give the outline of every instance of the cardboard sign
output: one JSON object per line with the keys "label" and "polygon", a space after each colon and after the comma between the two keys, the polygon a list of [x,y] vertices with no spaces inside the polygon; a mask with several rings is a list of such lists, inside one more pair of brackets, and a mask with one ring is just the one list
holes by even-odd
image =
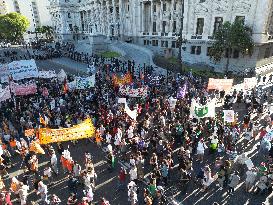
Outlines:
{"label": "cardboard sign", "polygon": [[257,78],[255,77],[251,77],[253,78],[244,78],[244,90],[247,90],[245,91],[253,89],[257,84]]}
{"label": "cardboard sign", "polygon": [[234,110],[223,110],[224,114],[224,121],[230,123],[234,122],[235,120],[235,115]]}

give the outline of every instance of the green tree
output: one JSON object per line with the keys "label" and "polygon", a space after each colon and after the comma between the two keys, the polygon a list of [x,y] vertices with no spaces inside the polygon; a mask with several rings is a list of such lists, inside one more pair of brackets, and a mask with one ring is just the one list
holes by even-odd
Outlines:
{"label": "green tree", "polygon": [[24,16],[18,13],[12,12],[14,13],[9,13],[5,15],[0,15],[0,29],[1,37],[5,40],[10,42],[14,42],[19,41],[23,39],[23,35],[26,31],[30,24],[29,20]]}
{"label": "green tree", "polygon": [[53,39],[54,30],[53,29],[51,26],[42,26],[41,29],[42,29],[42,33],[45,34],[47,39]]}
{"label": "green tree", "polygon": [[244,55],[247,54],[251,55],[253,50],[254,44],[252,39],[251,36],[252,33],[250,28],[249,27],[244,25],[243,21],[237,20],[236,19],[233,23],[227,22],[224,23],[220,28],[214,35],[214,41],[212,46],[209,52],[209,56],[216,62],[218,62],[224,57],[228,58],[227,59],[225,69],[225,73],[229,72],[229,67],[230,59],[232,52],[236,50],[237,51]]}

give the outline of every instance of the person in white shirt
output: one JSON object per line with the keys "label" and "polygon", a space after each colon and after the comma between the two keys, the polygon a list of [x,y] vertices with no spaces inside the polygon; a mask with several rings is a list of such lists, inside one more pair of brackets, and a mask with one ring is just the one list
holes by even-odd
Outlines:
{"label": "person in white shirt", "polygon": [[45,179],[48,180],[48,185],[50,185],[52,180],[52,169],[48,166],[44,169],[44,173],[43,174]]}
{"label": "person in white shirt", "polygon": [[133,181],[137,180],[137,175],[138,177],[137,171],[137,167],[135,166],[133,166],[130,171],[129,173],[130,177],[130,180]]}
{"label": "person in white shirt", "polygon": [[20,199],[21,205],[26,205],[27,203],[27,198],[28,194],[29,186],[26,185],[21,182],[19,183],[20,187],[18,191],[18,192]]}
{"label": "person in white shirt", "polygon": [[111,144],[112,136],[109,132],[107,132],[106,137],[106,142],[107,144]]}
{"label": "person in white shirt", "polygon": [[44,204],[49,204],[47,193],[48,193],[47,187],[41,180],[38,184],[38,188],[37,195],[40,195],[41,199],[41,200],[43,203]]}
{"label": "person in white shirt", "polygon": [[256,168],[252,168],[252,169],[247,171],[246,174],[246,192],[250,192],[249,191],[253,186],[255,182],[257,176],[257,172]]}
{"label": "person in white shirt", "polygon": [[55,174],[58,175],[58,168],[57,161],[58,163],[57,157],[54,150],[52,151],[51,160],[51,166]]}

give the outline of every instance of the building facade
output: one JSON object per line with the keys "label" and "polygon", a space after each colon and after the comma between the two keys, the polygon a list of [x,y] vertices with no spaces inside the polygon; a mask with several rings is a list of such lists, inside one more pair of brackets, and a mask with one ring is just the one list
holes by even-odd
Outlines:
{"label": "building facade", "polygon": [[7,13],[8,9],[8,8],[7,4],[5,0],[0,0],[0,15],[3,15]]}
{"label": "building facade", "polygon": [[227,59],[223,58],[219,63],[214,63],[208,55],[209,50],[213,42],[213,35],[225,21],[233,22],[237,19],[241,19],[244,23],[252,29],[252,37],[255,44],[254,50],[251,56],[246,55],[244,56],[235,50],[232,52],[229,70],[232,71],[244,71],[265,66],[273,62],[273,41],[272,36],[273,18],[272,14],[273,14],[272,0],[184,0],[184,13],[183,30],[182,37],[186,40],[182,47],[182,60],[185,62],[211,66],[215,68],[219,71],[223,71],[226,64]]}
{"label": "building facade", "polygon": [[[5,0],[7,7],[7,13],[11,12],[15,12],[20,13],[28,18],[29,22],[30,22],[30,26],[27,31],[34,32],[37,27],[46,26],[51,26],[51,19],[50,14],[48,8],[49,4],[49,0]],[[23,38],[27,41],[34,41],[36,36],[35,34],[26,34]]]}
{"label": "building facade", "polygon": [[148,46],[155,48],[163,48],[167,50],[178,50],[177,39],[180,31],[182,16],[182,0],[51,0],[50,11],[52,18],[52,22],[56,32],[58,40],[63,41],[67,41],[75,39],[85,39],[92,35],[103,35],[109,38],[116,38],[125,41],[130,41],[137,44]]}

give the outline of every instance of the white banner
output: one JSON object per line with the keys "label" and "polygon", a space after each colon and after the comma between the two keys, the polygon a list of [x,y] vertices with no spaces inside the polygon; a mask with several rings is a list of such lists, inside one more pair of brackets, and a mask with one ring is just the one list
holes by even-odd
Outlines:
{"label": "white banner", "polygon": [[191,104],[190,113],[193,118],[197,118],[197,119],[201,118],[210,117],[215,117],[215,99],[213,99],[205,105],[198,104],[194,99]]}
{"label": "white banner", "polygon": [[235,115],[234,110],[223,110],[224,114],[224,121],[230,123],[234,122],[235,120]]}
{"label": "white banner", "polygon": [[51,70],[47,71],[39,71],[38,77],[40,78],[49,79],[49,78],[53,78],[57,77],[57,76],[54,70]]}
{"label": "white banner", "polygon": [[253,78],[244,78],[244,90],[250,90],[254,88],[257,84],[257,78],[255,77],[251,77]]}
{"label": "white banner", "polygon": [[93,75],[91,76],[86,78],[78,77],[76,79],[76,89],[86,89],[91,88],[95,86],[95,75]]}
{"label": "white banner", "polygon": [[57,75],[58,81],[63,82],[67,77],[67,76],[64,70],[62,68],[61,70]]}
{"label": "white banner", "polygon": [[143,87],[135,89],[128,86],[122,85],[124,86],[120,86],[119,91],[121,95],[125,95],[131,97],[146,97],[148,94],[148,87]]}
{"label": "white banner", "polygon": [[137,109],[136,109],[132,111],[130,109],[127,104],[126,102],[125,105],[125,111],[128,115],[130,117],[134,120],[136,120],[137,114]]}
{"label": "white banner", "polygon": [[8,64],[9,75],[11,75],[14,81],[15,80],[19,80],[27,78],[38,77],[38,70],[35,62],[32,58],[31,60],[26,60],[14,61]]}
{"label": "white banner", "polygon": [[7,100],[11,98],[11,95],[10,90],[8,85],[6,88],[2,89],[0,89],[0,102],[6,101]]}

